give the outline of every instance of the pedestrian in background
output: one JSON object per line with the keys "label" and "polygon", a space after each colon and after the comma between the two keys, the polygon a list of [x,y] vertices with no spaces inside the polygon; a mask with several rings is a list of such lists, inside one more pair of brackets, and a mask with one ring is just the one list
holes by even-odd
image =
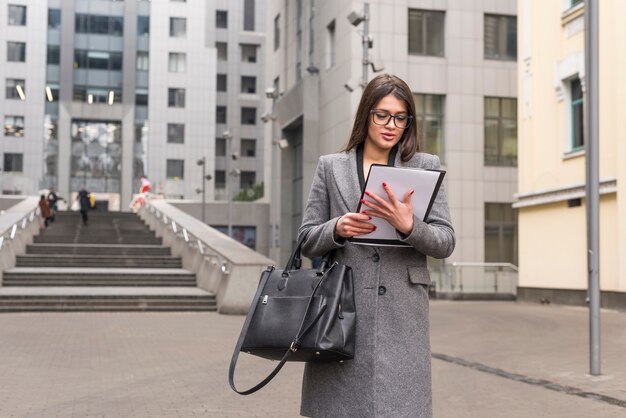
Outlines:
{"label": "pedestrian in background", "polygon": [[[426,257],[445,258],[451,254],[455,245],[455,234],[451,224],[448,205],[443,186],[439,191],[426,222],[413,215],[412,190],[401,196],[395,196],[389,184],[383,183],[384,196],[368,195],[374,202],[362,201],[363,213],[353,213],[358,204],[370,166],[375,163],[392,166],[428,169],[440,169],[439,157],[419,152],[417,123],[412,91],[399,77],[384,74],[374,78],[364,90],[347,146],[342,152],[320,157],[297,239],[306,236],[302,248],[302,254],[313,259],[334,250],[334,259],[353,269],[357,321],[355,358],[342,362],[311,362],[306,364],[303,379],[301,415],[313,417],[393,417],[432,418],[431,354],[429,339],[429,304],[427,287],[430,281]],[[351,243],[346,239],[372,232],[376,228],[369,222],[373,217],[382,218],[395,227],[398,239],[409,245],[405,247],[364,246]]]}
{"label": "pedestrian in background", "polygon": [[50,222],[54,222],[55,221],[55,217],[58,210],[58,201],[59,199],[53,187],[50,187],[49,190],[47,198],[48,205],[51,211]]}
{"label": "pedestrian in background", "polygon": [[88,210],[91,208],[90,195],[85,186],[83,185],[77,195],[77,200],[80,206],[80,211],[82,218],[84,226],[88,226]]}
{"label": "pedestrian in background", "polygon": [[38,203],[41,215],[41,216],[44,220],[44,227],[47,227],[49,225],[51,217],[51,210],[46,199],[46,195],[42,194],[39,203]]}

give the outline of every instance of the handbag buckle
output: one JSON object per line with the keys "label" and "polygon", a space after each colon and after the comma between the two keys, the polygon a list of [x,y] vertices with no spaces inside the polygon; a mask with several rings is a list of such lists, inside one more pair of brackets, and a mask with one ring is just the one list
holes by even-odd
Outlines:
{"label": "handbag buckle", "polygon": [[268,302],[268,295],[265,295],[262,300],[262,304],[267,304]]}
{"label": "handbag buckle", "polygon": [[290,351],[291,351],[295,353],[298,349],[300,347],[300,343],[296,341],[293,341],[290,346]]}

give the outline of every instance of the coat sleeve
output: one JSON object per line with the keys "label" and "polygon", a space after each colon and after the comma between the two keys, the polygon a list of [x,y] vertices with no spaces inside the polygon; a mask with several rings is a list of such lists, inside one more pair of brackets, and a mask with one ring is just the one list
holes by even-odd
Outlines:
{"label": "coat sleeve", "polygon": [[302,254],[308,257],[322,256],[334,249],[345,246],[346,240],[335,236],[335,227],[339,217],[330,218],[330,197],[328,187],[328,182],[330,179],[330,173],[327,173],[327,165],[331,165],[328,159],[322,156],[319,160],[310,191],[306,207],[303,216],[303,221],[298,233],[298,239],[301,239],[303,235],[307,235],[302,247]]}
{"label": "coat sleeve", "polygon": [[[455,247],[455,233],[451,223],[450,214],[444,186],[442,183],[428,217],[425,222],[414,216],[414,225],[412,231],[408,236],[397,232],[400,240],[409,244],[419,251],[422,254],[436,258],[445,258],[451,255]],[[440,159],[436,156],[432,156],[432,169],[440,169]]]}

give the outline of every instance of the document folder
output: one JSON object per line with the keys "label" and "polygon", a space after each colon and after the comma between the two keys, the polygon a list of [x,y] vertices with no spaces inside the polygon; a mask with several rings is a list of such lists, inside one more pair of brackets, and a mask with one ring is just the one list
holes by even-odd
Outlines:
{"label": "document folder", "polygon": [[[381,183],[386,182],[398,200],[402,200],[407,192],[413,189],[415,190],[411,200],[414,214],[417,218],[427,221],[428,216],[443,180],[446,171],[440,170],[422,169],[402,167],[395,167],[373,163],[370,168],[364,188],[361,192],[361,200],[374,201],[364,193],[368,191],[388,201],[388,196]],[[400,242],[398,233],[394,227],[382,218],[372,217],[371,223],[376,226],[376,230],[368,234],[350,238],[351,242],[362,245],[408,247],[408,243]],[[359,202],[357,212],[368,209],[368,207]]]}

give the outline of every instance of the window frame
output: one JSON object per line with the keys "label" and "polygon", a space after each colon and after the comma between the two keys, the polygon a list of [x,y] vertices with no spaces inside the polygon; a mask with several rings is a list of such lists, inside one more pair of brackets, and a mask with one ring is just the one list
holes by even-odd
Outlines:
{"label": "window frame", "polygon": [[[187,32],[187,18],[184,17],[172,16],[169,21],[169,37],[174,38],[186,38]],[[181,28],[177,28],[174,24],[176,22],[184,22],[183,27],[181,32]]]}
{"label": "window frame", "polygon": [[186,104],[186,89],[177,87],[168,87],[168,108],[185,108]]}
{"label": "window frame", "polygon": [[[184,177],[185,171],[185,159],[166,159],[166,179],[171,180],[184,180],[185,176]],[[170,171],[174,171],[180,172],[180,176],[175,175]],[[175,167],[174,167],[173,163],[181,163],[180,167]],[[174,168],[177,168],[177,170],[174,170]]]}
{"label": "window frame", "polygon": [[[508,61],[517,61],[517,17],[509,15],[485,13],[483,16],[483,56],[485,60]],[[507,30],[512,22],[515,26],[515,40],[512,44],[514,48],[514,56],[508,55],[508,37],[506,40],[502,40],[499,36],[503,29],[501,28],[505,21]],[[492,18],[496,20],[495,29],[495,48],[496,50],[493,54],[489,54],[487,48],[487,31],[488,19]],[[504,32],[508,35],[508,30]]]}
{"label": "window frame", "polygon": [[[505,130],[505,126],[504,121],[514,122],[516,131],[516,145],[519,140],[519,129],[517,117],[517,98],[506,97],[484,96],[484,132],[483,136],[484,140],[484,165],[487,166],[510,167],[518,167],[518,152],[516,147],[514,162],[508,162],[503,154]],[[487,134],[486,132],[488,120],[497,120],[497,161],[488,161],[487,156]],[[503,105],[506,99],[515,102],[516,114],[514,117],[503,117]],[[495,100],[498,99],[498,117],[488,116],[486,108],[487,106],[487,100]]]}
{"label": "window frame", "polygon": [[[10,137],[23,138],[25,131],[25,117],[21,115],[5,115],[4,122],[4,137]],[[10,126],[7,119],[12,118],[13,120]],[[8,131],[6,127],[12,127],[12,129]],[[21,119],[21,124],[17,122]]]}
{"label": "window frame", "polygon": [[[428,152],[438,156],[442,164],[445,164],[446,145],[445,136],[446,96],[441,94],[435,94],[412,92],[415,105],[420,141],[420,149],[424,152]],[[426,125],[425,120],[433,119],[436,118],[439,122],[440,128],[436,146],[439,152],[430,152],[431,150],[427,145]],[[425,103],[428,97],[437,98],[440,102],[441,113],[437,114],[427,112]],[[423,101],[424,105],[417,104],[419,99]]]}
{"label": "window frame", "polygon": [[[22,63],[26,63],[26,42],[16,41],[7,41],[6,46],[7,50],[6,59],[7,62]],[[17,58],[18,59],[12,59]]]}
{"label": "window frame", "polygon": [[[584,93],[582,89],[581,81],[577,76],[569,80],[568,86],[570,90],[570,109],[571,127],[570,148],[570,152],[580,151],[585,149],[585,140],[584,117]],[[579,145],[576,144],[576,123],[575,112],[579,106],[582,110],[583,116],[580,121],[580,136],[582,143]],[[573,95],[574,89],[574,82],[579,84],[582,97],[574,99]]]}
{"label": "window frame", "polygon": [[[27,26],[27,5],[17,4],[7,4],[7,25],[12,26]],[[23,12],[22,16],[17,16],[23,18],[17,23],[11,21],[12,15],[12,10],[14,11],[17,9],[21,9]],[[15,16],[12,17],[15,18]]]}
{"label": "window frame", "polygon": [[[24,153],[7,153],[5,152],[3,156],[3,173],[24,173]],[[10,156],[16,159],[15,160],[6,158]],[[17,166],[18,170],[12,166]]]}
{"label": "window frame", "polygon": [[185,124],[181,123],[167,123],[167,143],[172,144],[185,144]]}
{"label": "window frame", "polygon": [[[446,11],[428,9],[410,8],[408,10],[408,40],[407,44],[409,56],[424,56],[444,58],[446,55],[445,50],[446,38],[445,40]],[[428,23],[434,16],[441,17],[441,28],[439,32],[441,40],[441,51],[438,53],[431,53],[428,51],[429,41],[433,35],[434,32],[430,30]],[[412,44],[411,28],[415,25],[412,25],[412,14],[414,19],[416,18],[415,14],[422,14],[423,23],[421,28],[422,32],[421,37],[421,52],[415,49],[411,50]],[[416,28],[412,30],[418,30]]]}

